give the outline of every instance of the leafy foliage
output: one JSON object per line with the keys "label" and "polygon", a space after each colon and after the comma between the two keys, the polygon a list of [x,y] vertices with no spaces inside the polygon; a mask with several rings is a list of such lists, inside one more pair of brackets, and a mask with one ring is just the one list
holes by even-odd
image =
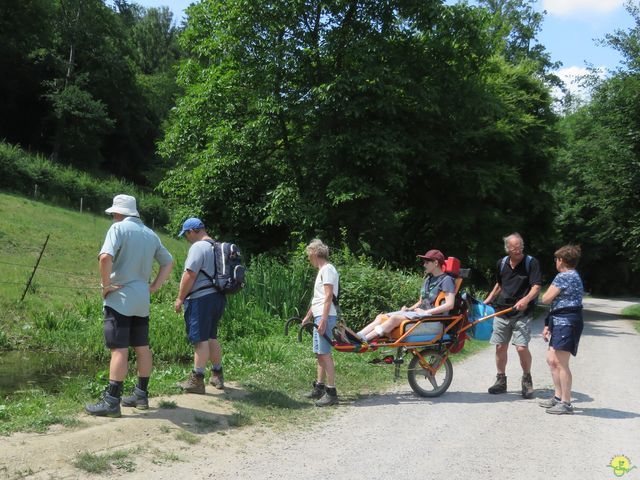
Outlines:
{"label": "leafy foliage", "polygon": [[3,72],[12,72],[0,80],[0,92],[6,101],[0,123],[0,138],[49,155],[57,161],[88,171],[104,171],[140,183],[150,183],[158,177],[157,170],[160,162],[155,153],[155,141],[160,135],[161,126],[178,92],[172,68],[180,54],[176,42],[178,30],[172,23],[172,13],[166,8],[148,10],[125,1],[115,1],[115,9],[110,8],[101,0],[59,0],[55,2],[31,0],[23,2],[3,2],[0,6],[0,40],[6,51],[0,64]]}
{"label": "leafy foliage", "polygon": [[[625,55],[627,67],[615,73],[609,79],[594,81],[591,102],[563,118],[562,128],[568,144],[560,152],[556,166],[559,182],[555,190],[558,207],[558,235],[562,242],[570,241],[582,244],[585,255],[581,270],[586,278],[587,288],[606,293],[617,293],[636,290],[640,284],[640,168],[640,101],[637,94],[640,88],[640,72],[637,68],[640,13],[629,3],[628,8],[637,25],[628,32],[618,32],[607,37],[608,41]],[[608,268],[601,268],[604,262]]]}
{"label": "leafy foliage", "polygon": [[198,214],[222,237],[233,238],[251,252],[266,251],[287,243],[294,244],[316,235],[335,244],[343,237],[352,250],[404,264],[430,245],[480,266],[494,262],[499,235],[517,229],[542,244],[549,221],[550,198],[541,187],[556,139],[553,133],[554,121],[547,88],[537,75],[540,63],[529,59],[508,63],[501,57],[502,45],[489,31],[490,15],[483,9],[464,5],[446,6],[437,1],[389,1],[376,3],[303,1],[265,2],[228,0],[205,2],[190,7],[190,20],[180,40],[190,59],[182,61],[178,79],[185,92],[173,113],[160,152],[175,165],[160,188],[180,205],[173,222]]}

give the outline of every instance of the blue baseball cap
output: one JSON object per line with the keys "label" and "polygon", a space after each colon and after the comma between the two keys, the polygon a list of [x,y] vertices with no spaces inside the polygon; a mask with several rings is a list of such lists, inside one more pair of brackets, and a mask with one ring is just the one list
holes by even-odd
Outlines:
{"label": "blue baseball cap", "polygon": [[184,235],[186,231],[190,230],[199,229],[204,229],[205,227],[203,223],[200,219],[194,217],[186,220],[183,224],[182,229],[178,235],[180,237]]}

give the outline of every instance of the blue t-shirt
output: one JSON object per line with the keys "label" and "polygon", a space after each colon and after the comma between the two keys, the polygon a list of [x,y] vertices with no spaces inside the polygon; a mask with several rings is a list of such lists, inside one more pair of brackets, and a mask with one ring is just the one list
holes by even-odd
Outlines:
{"label": "blue t-shirt", "polygon": [[162,244],[158,236],[137,217],[126,217],[122,221],[113,223],[107,233],[99,255],[108,254],[113,257],[112,273],[110,279],[112,284],[123,287],[108,294],[103,304],[126,316],[135,316],[148,317],[150,300],[149,283],[152,271],[154,260],[163,266],[173,261],[172,256]]}
{"label": "blue t-shirt", "polygon": [[194,299],[216,292],[213,285],[211,278],[215,273],[215,257],[212,244],[205,240],[201,240],[193,243],[190,248],[184,264],[184,271],[189,270],[197,274],[196,279],[187,298]]}
{"label": "blue t-shirt", "polygon": [[583,284],[579,274],[576,270],[569,270],[567,271],[558,273],[551,284],[559,289],[560,293],[553,299],[551,306],[551,310],[568,307],[582,307]]}
{"label": "blue t-shirt", "polygon": [[437,276],[433,276],[429,275],[425,281],[421,290],[420,298],[422,300],[420,308],[425,309],[433,308],[438,294],[442,291],[446,293],[455,293],[455,281],[450,275],[444,274]]}

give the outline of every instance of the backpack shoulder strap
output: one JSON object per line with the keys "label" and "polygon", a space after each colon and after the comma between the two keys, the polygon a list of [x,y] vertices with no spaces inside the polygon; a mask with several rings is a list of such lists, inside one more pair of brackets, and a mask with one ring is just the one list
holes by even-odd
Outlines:
{"label": "backpack shoulder strap", "polygon": [[509,258],[509,256],[507,255],[502,258],[500,265],[499,274],[501,274]]}
{"label": "backpack shoulder strap", "polygon": [[529,255],[528,254],[525,258],[525,267],[527,275],[531,274],[530,273],[532,257]]}
{"label": "backpack shoulder strap", "polygon": [[201,271],[209,280],[213,281],[214,278],[217,272],[217,261],[215,249],[217,244],[220,243],[213,240],[203,240],[210,244],[213,251],[214,259],[214,274],[210,275],[203,269],[201,269]]}

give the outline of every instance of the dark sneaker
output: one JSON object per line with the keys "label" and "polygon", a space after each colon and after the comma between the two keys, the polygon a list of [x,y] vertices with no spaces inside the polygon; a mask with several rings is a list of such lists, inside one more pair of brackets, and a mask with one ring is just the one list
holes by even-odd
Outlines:
{"label": "dark sneaker", "polygon": [[505,393],[507,390],[507,378],[505,374],[497,374],[496,378],[496,382],[488,389],[488,393],[492,394],[496,394]]}
{"label": "dark sneaker", "polygon": [[133,395],[122,397],[122,405],[128,407],[135,407],[141,410],[145,410],[149,408],[148,397],[148,393],[145,391],[138,388],[139,387],[134,387],[132,394]]}
{"label": "dark sneaker", "polygon": [[331,392],[327,389],[324,394],[320,399],[315,402],[315,406],[322,407],[338,404],[338,397],[336,391]]}
{"label": "dark sneaker", "polygon": [[95,404],[87,404],[85,407],[85,411],[90,415],[112,417],[116,418],[121,416],[120,398],[112,396],[105,392],[104,392],[101,400]]}
{"label": "dark sneaker", "polygon": [[539,406],[545,408],[550,408],[561,402],[555,396],[551,397],[551,398],[543,400],[538,403]]}
{"label": "dark sneaker", "polygon": [[527,399],[532,398],[534,391],[532,383],[532,378],[530,373],[528,374],[524,374],[522,377],[522,397]]}
{"label": "dark sneaker", "polygon": [[567,405],[566,403],[562,402],[558,402],[557,404],[551,407],[546,409],[546,413],[558,415],[567,414],[573,414],[574,410],[572,405]]}
{"label": "dark sneaker", "polygon": [[222,368],[218,371],[212,370],[211,372],[211,376],[209,380],[209,384],[220,390],[224,389],[224,378]]}
{"label": "dark sneaker", "polygon": [[183,390],[188,393],[205,394],[204,375],[199,375],[192,371],[189,377],[186,381],[180,382],[177,383],[177,386]]}
{"label": "dark sneaker", "polygon": [[314,399],[319,399],[324,395],[325,391],[325,385],[314,381],[313,384],[313,390],[310,392],[304,395],[305,398]]}

